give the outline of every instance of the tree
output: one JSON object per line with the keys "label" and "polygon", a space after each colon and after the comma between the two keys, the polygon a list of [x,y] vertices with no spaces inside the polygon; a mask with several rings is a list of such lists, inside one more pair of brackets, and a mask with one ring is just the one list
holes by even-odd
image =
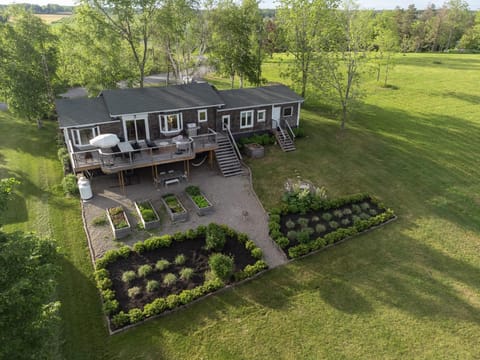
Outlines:
{"label": "tree", "polygon": [[[55,245],[52,241],[40,239],[31,234],[24,234],[20,232],[8,234],[0,230],[0,292],[0,343],[0,359],[32,359],[53,358],[55,354],[55,340],[53,336],[59,321],[58,315],[59,303],[52,300],[56,285],[55,277],[58,271],[57,260],[57,251]],[[6,209],[8,196],[12,193],[12,186],[19,183],[14,179],[0,179],[0,213]]]}
{"label": "tree", "polygon": [[138,76],[139,86],[143,88],[148,56],[148,47],[152,32],[152,27],[156,10],[160,4],[158,0],[81,0],[83,4],[91,9],[86,14],[96,21],[102,26],[107,27],[113,31],[123,40],[127,43],[130,49],[132,57],[138,71]]}
{"label": "tree", "polygon": [[470,26],[471,22],[471,18],[468,3],[463,0],[450,0],[445,4],[448,10],[446,16],[445,25],[447,34],[446,39],[445,49],[449,49],[455,46],[460,39],[465,30]]}
{"label": "tree", "polygon": [[459,44],[460,48],[464,49],[480,51],[480,12],[477,12],[476,14],[474,26],[467,30],[463,35],[461,39]]}
{"label": "tree", "polygon": [[112,29],[101,25],[87,13],[91,11],[90,7],[81,6],[76,8],[75,14],[70,22],[55,26],[54,30],[58,38],[58,55],[59,63],[57,72],[58,76],[70,86],[80,85],[86,87],[89,94],[95,97],[102,90],[106,88],[116,88],[119,81],[125,80],[131,84],[136,79],[135,64],[132,60],[126,43],[122,41]]}
{"label": "tree", "polygon": [[315,60],[316,52],[321,51],[319,46],[323,39],[328,38],[325,34],[330,29],[329,19],[332,12],[331,9],[335,8],[337,4],[337,0],[280,0],[278,11],[279,24],[283,28],[285,35],[289,53],[293,55],[293,60],[289,67],[287,74],[292,81],[295,87],[300,89],[301,96],[305,97],[311,69],[311,65]]}
{"label": "tree", "polygon": [[42,124],[41,119],[53,111],[54,91],[54,83],[56,67],[56,52],[54,44],[55,39],[49,30],[48,26],[41,21],[41,19],[16,7],[11,7],[8,12],[15,20],[11,22],[0,23],[0,91],[12,112],[29,120],[36,120],[40,128]]}
{"label": "tree", "polygon": [[[336,25],[331,34],[331,39],[329,45],[329,51],[323,51],[313,73],[316,86],[334,99],[341,106],[341,130],[345,128],[349,112],[352,110],[352,106],[358,98],[360,94],[361,77],[363,72],[367,71],[368,56],[373,35],[371,26],[373,13],[369,11],[359,11],[357,5],[351,1],[345,1],[343,10],[334,12]],[[322,49],[326,46],[322,44]]]}
{"label": "tree", "polygon": [[380,81],[381,68],[383,65],[384,69],[384,82],[383,86],[387,87],[389,72],[393,64],[394,55],[399,51],[399,38],[395,24],[389,13],[385,12],[376,18],[375,35],[375,44],[378,50],[376,56],[376,60],[378,65],[377,74],[377,81]]}

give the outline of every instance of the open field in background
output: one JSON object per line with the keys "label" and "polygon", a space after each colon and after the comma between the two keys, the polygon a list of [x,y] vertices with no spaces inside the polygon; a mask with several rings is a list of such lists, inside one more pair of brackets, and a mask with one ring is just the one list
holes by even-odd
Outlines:
{"label": "open field in background", "polygon": [[[196,304],[188,309],[109,338],[101,318],[100,302],[94,287],[78,201],[63,199],[57,185],[62,178],[54,144],[55,124],[48,124],[44,130],[0,112],[0,176],[17,176],[22,182],[6,219],[7,231],[32,229],[57,238],[64,254],[59,292],[62,303],[63,356],[68,359],[245,359],[393,358],[472,359],[480,357],[480,192],[480,158],[477,154],[480,141],[480,57],[471,55],[410,55],[397,57],[398,61],[389,81],[397,90],[379,88],[374,82],[367,84],[368,94],[344,133],[340,134],[338,121],[322,115],[314,105],[306,104],[302,115],[307,137],[297,141],[297,152],[283,153],[274,147],[268,148],[264,159],[249,162],[254,174],[254,186],[266,207],[274,206],[281,193],[284,179],[298,175],[326,186],[331,197],[363,191],[378,196],[399,215],[397,221],[371,233],[357,237],[344,244],[270,272],[254,281]],[[271,63],[267,63],[264,75],[275,81],[279,80]],[[216,80],[217,87],[229,82]]]}
{"label": "open field in background", "polygon": [[60,21],[61,20],[65,18],[72,16],[72,14],[36,14],[34,15],[42,19],[45,23],[49,24]]}

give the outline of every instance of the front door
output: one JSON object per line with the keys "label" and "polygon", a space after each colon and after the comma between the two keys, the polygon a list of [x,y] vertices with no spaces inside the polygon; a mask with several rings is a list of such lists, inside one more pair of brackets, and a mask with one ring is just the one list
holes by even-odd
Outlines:
{"label": "front door", "polygon": [[275,105],[272,109],[272,128],[275,129],[276,127],[280,125],[280,121],[281,107],[275,107]]}
{"label": "front door", "polygon": [[223,115],[222,118],[222,130],[225,130],[230,129],[230,115]]}

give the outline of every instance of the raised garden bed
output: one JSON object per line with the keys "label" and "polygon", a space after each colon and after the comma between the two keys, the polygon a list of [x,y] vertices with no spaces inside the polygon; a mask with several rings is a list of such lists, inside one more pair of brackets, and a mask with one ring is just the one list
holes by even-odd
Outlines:
{"label": "raised garden bed", "polygon": [[136,202],[134,203],[137,213],[140,219],[142,225],[144,229],[149,230],[158,227],[160,224],[160,219],[158,214],[154,208],[150,201],[146,200],[148,201]]}
{"label": "raised garden bed", "polygon": [[285,194],[281,208],[275,210],[271,213],[269,223],[270,235],[287,254],[289,258],[296,258],[347,238],[358,234],[385,223],[395,217],[393,210],[387,208],[377,200],[367,194],[360,194],[332,200],[326,200],[304,191],[293,192]]}
{"label": "raised garden bed", "polygon": [[103,299],[103,308],[109,319],[110,329],[113,331],[182,306],[225,286],[252,276],[266,268],[266,264],[262,259],[262,251],[244,234],[238,233],[223,225],[209,224],[187,232],[150,238],[134,245],[132,249],[127,246],[107,252],[96,264],[95,278]]}
{"label": "raised garden bed", "polygon": [[131,232],[131,227],[123,207],[119,206],[106,209],[107,217],[111,227],[115,239],[119,239],[128,236]]}
{"label": "raised garden bed", "polygon": [[255,143],[251,143],[245,145],[244,149],[247,156],[253,158],[260,158],[264,157],[265,151],[263,146],[259,144]]}
{"label": "raised garden bed", "polygon": [[199,216],[203,216],[209,214],[213,211],[213,206],[212,204],[201,191],[199,187],[192,185],[186,188],[186,193],[187,195],[194,205],[196,212]]}
{"label": "raised garden bed", "polygon": [[172,221],[175,222],[186,221],[188,218],[188,213],[187,211],[176,195],[172,194],[165,194],[161,199]]}

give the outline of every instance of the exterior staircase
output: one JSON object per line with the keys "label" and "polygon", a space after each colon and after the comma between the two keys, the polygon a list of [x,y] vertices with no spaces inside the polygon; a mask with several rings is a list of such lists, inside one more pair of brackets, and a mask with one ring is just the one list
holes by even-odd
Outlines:
{"label": "exterior staircase", "polygon": [[293,151],[296,150],[295,144],[294,143],[292,139],[289,135],[287,131],[286,131],[280,127],[277,127],[273,132],[282,151],[287,152]]}
{"label": "exterior staircase", "polygon": [[243,174],[243,170],[240,161],[231,141],[228,136],[220,136],[220,134],[217,134],[217,142],[219,146],[215,153],[218,165],[224,177],[228,177]]}

